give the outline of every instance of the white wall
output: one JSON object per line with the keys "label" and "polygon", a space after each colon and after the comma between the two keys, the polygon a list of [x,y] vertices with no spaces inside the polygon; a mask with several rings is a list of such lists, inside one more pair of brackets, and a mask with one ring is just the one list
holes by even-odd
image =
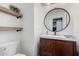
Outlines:
{"label": "white wall", "polygon": [[79,3],[75,3],[74,5],[73,3],[71,8],[72,10],[71,9],[74,21],[73,19],[74,32],[73,30],[73,32],[76,37],[78,37],[79,40],[79,26],[78,28],[79,22]]}
{"label": "white wall", "polygon": [[28,4],[23,4],[23,8],[22,6],[23,10],[23,39],[21,41],[22,47],[21,45],[22,51],[21,49],[22,53],[23,53],[27,55],[34,55],[34,38],[33,40],[34,36],[34,4],[30,3],[26,3]]}
{"label": "white wall", "polygon": [[43,32],[41,32],[43,28],[42,26],[43,24],[43,17],[42,13],[43,15],[42,6],[39,4],[34,4],[34,55],[37,55],[38,51],[38,46],[39,48],[38,44],[39,46],[39,35]]}
{"label": "white wall", "polygon": [[79,24],[79,3],[74,3],[73,5],[72,3],[71,10],[72,14],[73,18],[72,16],[73,20],[73,25],[74,29],[73,27],[73,33],[77,40],[78,40],[77,43],[77,48],[78,54],[79,56],[79,26],[78,28]]}

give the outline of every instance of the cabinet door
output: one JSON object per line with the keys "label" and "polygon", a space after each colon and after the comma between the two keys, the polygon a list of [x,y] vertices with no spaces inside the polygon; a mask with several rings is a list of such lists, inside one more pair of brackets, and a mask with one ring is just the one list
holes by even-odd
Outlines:
{"label": "cabinet door", "polygon": [[50,56],[55,55],[55,40],[49,39],[41,38],[40,43],[40,55],[45,56]]}
{"label": "cabinet door", "polygon": [[55,55],[60,56],[72,56],[76,54],[76,43],[71,41],[58,40],[56,40],[55,43]]}

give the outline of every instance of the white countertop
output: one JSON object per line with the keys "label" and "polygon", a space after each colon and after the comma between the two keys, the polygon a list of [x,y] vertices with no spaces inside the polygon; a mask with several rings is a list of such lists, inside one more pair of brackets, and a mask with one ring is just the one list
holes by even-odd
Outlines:
{"label": "white countertop", "polygon": [[79,41],[77,39],[73,38],[68,38],[63,35],[52,35],[42,34],[41,33],[40,38],[46,38],[55,39],[62,40],[73,41]]}

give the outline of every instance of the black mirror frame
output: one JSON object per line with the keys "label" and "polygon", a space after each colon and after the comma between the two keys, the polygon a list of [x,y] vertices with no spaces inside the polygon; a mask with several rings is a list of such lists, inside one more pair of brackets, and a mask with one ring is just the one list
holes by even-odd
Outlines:
{"label": "black mirror frame", "polygon": [[58,31],[55,32],[59,32],[62,31],[66,29],[70,23],[70,15],[68,11],[66,9],[62,8],[55,8],[51,10],[47,12],[47,13],[44,18],[44,24],[47,30],[51,31],[52,33],[53,31],[49,29],[48,28],[45,23],[45,19],[46,17],[51,11],[59,9],[63,10],[68,14],[69,18],[68,24],[62,29]]}

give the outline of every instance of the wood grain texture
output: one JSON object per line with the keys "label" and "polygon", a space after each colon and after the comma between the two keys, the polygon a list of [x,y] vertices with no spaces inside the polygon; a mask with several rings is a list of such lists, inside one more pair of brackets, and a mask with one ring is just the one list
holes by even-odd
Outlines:
{"label": "wood grain texture", "polygon": [[0,27],[0,31],[10,31],[17,30],[15,31],[20,31],[24,28],[16,27]]}
{"label": "wood grain texture", "polygon": [[73,56],[77,55],[76,52],[76,42],[75,41],[71,41],[61,40],[54,39],[44,38],[40,38],[40,44],[39,55],[42,56]]}

